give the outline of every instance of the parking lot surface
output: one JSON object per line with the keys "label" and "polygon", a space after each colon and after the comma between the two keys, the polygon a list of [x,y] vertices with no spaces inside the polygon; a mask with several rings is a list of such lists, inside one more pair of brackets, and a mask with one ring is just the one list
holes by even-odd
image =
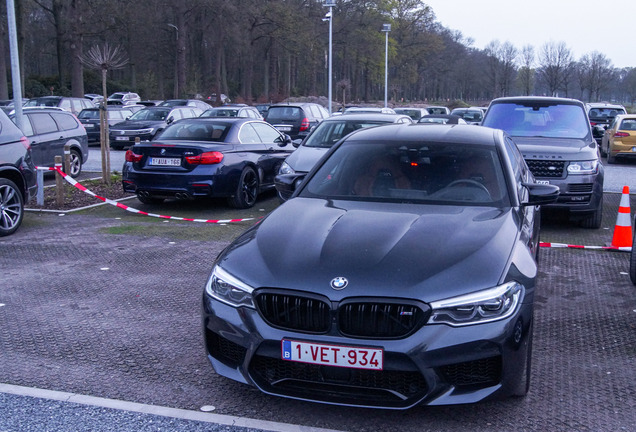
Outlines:
{"label": "parking lot surface", "polygon": [[[387,411],[330,406],[277,398],[216,375],[204,354],[200,315],[202,290],[216,255],[237,235],[255,221],[227,225],[167,221],[130,214],[114,207],[104,206],[75,214],[28,213],[17,234],[0,239],[0,383],[44,389],[194,411],[213,406],[213,413],[314,427],[356,431],[461,431],[537,431],[554,430],[575,431],[636,430],[636,289],[628,278],[629,254],[609,251],[542,248],[540,255],[540,272],[536,304],[532,383],[528,397],[466,406],[419,407],[406,411]],[[606,194],[602,229],[588,231],[556,219],[543,221],[541,241],[583,245],[607,245],[611,240],[621,194]],[[278,205],[275,195],[267,195],[252,209],[235,211],[220,203],[167,203],[161,206],[144,206],[133,199],[128,205],[161,214],[216,219],[252,217],[256,220]]]}

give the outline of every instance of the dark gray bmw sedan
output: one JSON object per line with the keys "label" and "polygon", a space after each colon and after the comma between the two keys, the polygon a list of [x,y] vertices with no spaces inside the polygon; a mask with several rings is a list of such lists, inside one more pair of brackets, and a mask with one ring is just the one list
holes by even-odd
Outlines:
{"label": "dark gray bmw sedan", "polygon": [[500,130],[468,125],[413,125],[361,129],[339,142],[300,183],[298,173],[280,179],[292,189],[299,185],[292,198],[234,241],[217,257],[203,295],[203,322],[205,345],[209,359],[218,374],[255,386],[267,394],[303,400],[342,405],[404,409],[419,404],[459,404],[512,395],[523,396],[529,389],[540,204],[552,202],[558,197],[558,187],[537,184],[512,139]]}

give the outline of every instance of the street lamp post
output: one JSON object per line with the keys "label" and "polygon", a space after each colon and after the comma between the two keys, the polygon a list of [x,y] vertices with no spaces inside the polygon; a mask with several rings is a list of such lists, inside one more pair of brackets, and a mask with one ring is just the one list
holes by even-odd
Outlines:
{"label": "street lamp post", "polygon": [[385,84],[384,105],[385,109],[388,105],[388,35],[391,30],[391,24],[383,24],[382,32],[385,32]]}
{"label": "street lamp post", "polygon": [[168,23],[167,25],[175,29],[176,37],[176,44],[175,61],[175,65],[174,88],[174,97],[177,98],[179,97],[179,81],[178,77],[179,71],[179,29],[176,25]]}
{"label": "street lamp post", "polygon": [[332,111],[332,76],[333,78],[332,69],[333,65],[332,46],[332,29],[333,11],[333,7],[335,7],[335,0],[324,0],[324,6],[329,7],[329,12],[324,16],[323,21],[329,20],[329,35],[328,70],[328,112],[331,117]]}

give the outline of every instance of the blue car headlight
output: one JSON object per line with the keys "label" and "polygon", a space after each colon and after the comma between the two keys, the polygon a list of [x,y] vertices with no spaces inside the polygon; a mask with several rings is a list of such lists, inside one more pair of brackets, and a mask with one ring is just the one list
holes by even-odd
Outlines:
{"label": "blue car headlight", "polygon": [[567,168],[568,174],[579,175],[592,174],[596,174],[598,169],[598,160],[592,160],[588,161],[582,161],[570,162]]}
{"label": "blue car headlight", "polygon": [[228,273],[217,265],[214,268],[207,282],[205,289],[206,293],[212,297],[222,302],[234,307],[239,307],[243,306],[255,308],[252,296],[253,288]]}
{"label": "blue car headlight", "polygon": [[453,326],[464,326],[485,323],[505,319],[514,313],[523,295],[523,286],[517,282],[513,281],[498,286],[469,294],[446,299],[429,303],[432,311],[428,324],[447,324]]}

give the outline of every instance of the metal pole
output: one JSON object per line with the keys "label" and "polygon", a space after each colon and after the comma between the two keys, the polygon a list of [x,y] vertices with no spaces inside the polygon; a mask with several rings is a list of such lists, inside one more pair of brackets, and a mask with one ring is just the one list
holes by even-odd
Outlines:
{"label": "metal pole", "polygon": [[13,91],[13,97],[15,108],[15,113],[16,125],[22,130],[23,119],[22,102],[22,91],[20,74],[19,57],[17,38],[17,34],[15,16],[15,9],[14,0],[7,0],[7,13],[10,49],[10,55],[11,71]]}
{"label": "metal pole", "polygon": [[333,13],[332,11],[333,9],[330,5],[329,10],[329,68],[328,91],[328,112],[331,117],[332,113],[332,65],[333,61],[332,56],[332,27]]}
{"label": "metal pole", "polygon": [[385,109],[388,105],[388,35],[389,31],[385,31],[385,84],[384,105]]}

